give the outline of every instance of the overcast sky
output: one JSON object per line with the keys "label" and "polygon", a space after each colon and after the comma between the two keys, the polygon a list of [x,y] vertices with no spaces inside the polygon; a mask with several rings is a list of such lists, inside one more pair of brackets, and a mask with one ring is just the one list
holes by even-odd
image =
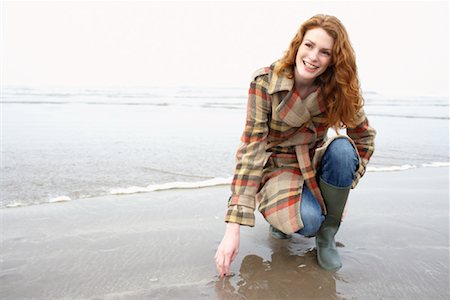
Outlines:
{"label": "overcast sky", "polygon": [[100,87],[109,86],[196,86],[247,87],[253,70],[269,65],[283,54],[301,23],[316,13],[333,14],[345,24],[356,53],[360,78],[363,89],[387,94],[422,95],[449,95],[449,12],[448,1],[434,2],[379,1],[375,2],[308,1],[274,2],[241,1],[217,2],[156,2],[152,1],[126,2],[111,1],[33,2],[2,1],[2,55],[1,72],[3,85]]}

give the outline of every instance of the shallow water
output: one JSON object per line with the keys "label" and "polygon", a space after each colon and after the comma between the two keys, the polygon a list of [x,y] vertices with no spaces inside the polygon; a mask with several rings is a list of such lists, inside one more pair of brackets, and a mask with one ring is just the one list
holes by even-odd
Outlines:
{"label": "shallow water", "polygon": [[[181,88],[155,88],[124,90],[100,89],[49,89],[4,88],[2,103],[2,176],[0,184],[2,195],[1,207],[26,205],[71,200],[120,192],[138,192],[169,183],[201,182],[217,178],[231,178],[234,170],[234,156],[243,129],[246,110],[246,89],[193,89]],[[373,127],[377,129],[376,150],[369,166],[369,171],[418,167],[435,162],[447,164],[449,160],[448,133],[448,98],[389,98],[372,92],[366,95],[366,111]]]}
{"label": "shallow water", "polygon": [[424,168],[400,172],[380,173],[367,173],[357,188],[350,193],[348,215],[337,236],[343,268],[335,273],[326,272],[319,268],[315,259],[314,240],[296,236],[291,241],[280,241],[269,237],[268,226],[257,213],[255,228],[242,227],[240,252],[231,268],[234,276],[224,279],[217,278],[213,257],[225,228],[223,218],[230,187],[220,187],[191,190],[177,190],[118,196],[110,196],[2,210],[3,231],[2,238],[2,267],[0,271],[0,298],[6,299],[278,299],[449,299],[449,234],[448,221],[449,207],[449,168]]}

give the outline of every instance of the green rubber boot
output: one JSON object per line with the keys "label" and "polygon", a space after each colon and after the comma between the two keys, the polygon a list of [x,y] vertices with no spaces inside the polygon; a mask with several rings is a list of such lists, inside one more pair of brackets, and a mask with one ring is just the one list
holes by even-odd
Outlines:
{"label": "green rubber boot", "polygon": [[270,226],[270,232],[271,236],[277,239],[282,239],[280,240],[289,239],[293,236],[284,233],[271,225]]}
{"label": "green rubber boot", "polygon": [[339,228],[343,211],[349,194],[350,188],[337,188],[330,185],[320,179],[319,186],[327,208],[327,214],[319,230],[316,235],[316,244],[318,264],[325,270],[336,270],[342,267],[342,265],[336,246],[334,238]]}

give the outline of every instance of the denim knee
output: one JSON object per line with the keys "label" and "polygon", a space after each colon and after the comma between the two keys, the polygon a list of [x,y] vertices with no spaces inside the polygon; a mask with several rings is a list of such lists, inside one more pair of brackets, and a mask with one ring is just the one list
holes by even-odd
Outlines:
{"label": "denim knee", "polygon": [[307,237],[314,236],[318,231],[325,217],[321,214],[313,213],[306,213],[301,215],[304,226],[301,230],[297,232],[302,235]]}
{"label": "denim knee", "polygon": [[331,143],[323,156],[319,170],[319,177],[327,183],[333,186],[345,188],[350,186],[354,178],[359,163],[357,154],[350,141],[344,138],[338,138]]}
{"label": "denim knee", "polygon": [[303,185],[302,200],[300,206],[300,212],[302,220],[304,227],[296,233],[306,236],[314,236],[319,229],[324,219],[321,208],[319,204],[306,185]]}

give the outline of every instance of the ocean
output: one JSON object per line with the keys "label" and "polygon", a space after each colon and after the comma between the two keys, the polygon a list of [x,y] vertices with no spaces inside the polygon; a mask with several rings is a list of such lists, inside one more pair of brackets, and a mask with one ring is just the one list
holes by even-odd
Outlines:
{"label": "ocean", "polygon": [[[1,109],[1,209],[54,202],[75,201],[79,199],[111,194],[115,195],[148,192],[177,188],[196,188],[230,183],[234,169],[234,157],[244,125],[246,110],[247,88],[203,88],[181,87],[116,88],[41,88],[3,87]],[[368,168],[370,172],[400,172],[413,168],[435,168],[449,165],[449,106],[448,97],[388,97],[375,92],[364,92],[365,110],[371,124],[377,130],[376,149]]]}

